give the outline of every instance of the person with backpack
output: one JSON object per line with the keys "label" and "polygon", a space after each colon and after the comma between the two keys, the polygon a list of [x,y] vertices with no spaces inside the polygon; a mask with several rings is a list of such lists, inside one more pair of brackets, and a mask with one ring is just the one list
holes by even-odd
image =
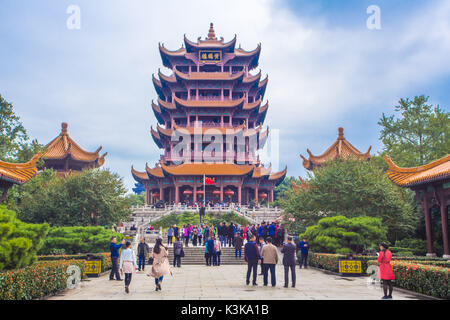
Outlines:
{"label": "person with backpack", "polygon": [[227,246],[230,247],[233,245],[234,236],[235,232],[235,227],[233,223],[231,222],[227,229],[227,234],[226,232],[227,240]]}
{"label": "person with backpack", "polygon": [[179,237],[176,237],[176,240],[173,245],[174,255],[173,263],[173,267],[181,267],[181,259],[183,255],[184,257],[183,244]]}
{"label": "person with backpack", "polygon": [[237,233],[234,240],[235,255],[235,259],[239,258],[238,257],[238,253],[239,253],[239,257],[240,259],[242,255],[242,251],[243,241],[244,243],[243,237],[239,234]]}

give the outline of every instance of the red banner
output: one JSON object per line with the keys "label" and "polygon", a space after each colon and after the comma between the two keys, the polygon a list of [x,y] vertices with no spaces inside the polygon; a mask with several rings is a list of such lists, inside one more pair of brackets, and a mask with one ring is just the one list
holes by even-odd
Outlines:
{"label": "red banner", "polygon": [[205,185],[214,185],[215,183],[215,178],[213,178],[205,177],[205,182],[204,180]]}

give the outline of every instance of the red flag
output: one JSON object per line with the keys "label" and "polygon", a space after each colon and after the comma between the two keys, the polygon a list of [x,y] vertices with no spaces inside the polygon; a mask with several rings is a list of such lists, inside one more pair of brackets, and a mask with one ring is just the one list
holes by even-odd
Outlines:
{"label": "red flag", "polygon": [[205,177],[205,179],[204,183],[207,185],[214,185],[215,183],[215,178],[213,178]]}

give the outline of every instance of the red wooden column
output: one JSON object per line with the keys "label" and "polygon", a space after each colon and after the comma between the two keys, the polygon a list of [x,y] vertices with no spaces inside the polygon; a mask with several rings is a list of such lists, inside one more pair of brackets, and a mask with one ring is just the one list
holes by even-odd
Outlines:
{"label": "red wooden column", "polygon": [[197,189],[196,178],[194,177],[193,193],[193,203],[196,203],[197,201]]}
{"label": "red wooden column", "polygon": [[238,204],[241,205],[242,199],[241,190],[242,192],[242,188],[239,184],[238,189]]}
{"label": "red wooden column", "polygon": [[146,191],[146,197],[145,204],[148,204],[146,205],[150,204],[150,195],[151,191],[147,185],[145,189]]}
{"label": "red wooden column", "polygon": [[223,182],[223,178],[221,178],[220,189],[220,201],[222,204],[223,200],[224,191]]}
{"label": "red wooden column", "polygon": [[432,233],[432,229],[431,214],[429,206],[429,199],[426,193],[426,190],[423,190],[423,194],[424,198],[422,203],[424,211],[425,219],[426,230],[427,244],[427,256],[435,256],[433,245]]}
{"label": "red wooden column", "polygon": [[271,189],[270,192],[270,197],[269,202],[273,202],[274,200],[274,189]]}
{"label": "red wooden column", "polygon": [[450,258],[449,236],[448,231],[448,208],[446,204],[446,200],[445,193],[444,189],[440,188],[437,193],[439,198],[439,202],[441,215],[442,231],[443,236],[444,258]]}
{"label": "red wooden column", "polygon": [[164,191],[163,187],[160,187],[160,200],[164,201]]}
{"label": "red wooden column", "polygon": [[255,190],[255,202],[258,203],[259,191],[259,187],[256,187]]}
{"label": "red wooden column", "polygon": [[176,183],[175,186],[175,204],[178,204],[180,202],[179,199],[179,187]]}

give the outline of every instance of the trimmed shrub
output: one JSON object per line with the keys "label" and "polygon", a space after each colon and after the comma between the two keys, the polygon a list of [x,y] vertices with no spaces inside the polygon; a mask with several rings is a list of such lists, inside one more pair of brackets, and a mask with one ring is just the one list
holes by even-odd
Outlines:
{"label": "trimmed shrub", "polygon": [[364,216],[349,218],[342,216],[334,216],[320,219],[318,224],[307,228],[305,233],[301,234],[299,238],[307,237],[312,248],[317,248],[320,252],[345,254],[350,252],[357,253],[361,253],[365,250],[375,247],[379,243],[386,238],[386,229],[382,224],[381,219]]}
{"label": "trimmed shrub", "polygon": [[[81,254],[79,255],[46,255],[38,256],[38,260],[41,261],[51,261],[74,260],[86,260],[88,254]],[[100,259],[101,261],[101,272],[104,272],[111,269],[112,268],[112,264],[110,256],[110,253],[99,253],[95,254],[90,254],[93,259]]]}
{"label": "trimmed shrub", "polygon": [[42,261],[30,266],[23,268],[0,273],[0,300],[29,300],[42,298],[49,295],[53,295],[67,288],[67,280],[69,275],[65,272],[70,265],[75,265],[79,267],[82,273],[82,279],[84,276],[84,261],[78,260],[63,260],[61,261]]}
{"label": "trimmed shrub", "polygon": [[123,238],[123,235],[102,227],[52,227],[50,230],[42,248],[38,254],[45,255],[51,254],[55,250],[61,250],[63,249],[66,254],[93,253],[99,253],[109,251],[110,238],[115,235],[120,242]]}
{"label": "trimmed shrub", "polygon": [[[200,224],[200,220],[198,212],[186,212],[178,215],[174,213],[164,217],[157,221],[151,224],[156,228],[154,229],[158,229],[161,227],[164,229],[169,227],[175,224],[179,226],[190,224],[193,225]],[[249,225],[250,223],[247,219],[232,212],[225,213],[221,214],[213,214],[210,212],[205,215],[204,220],[206,224],[210,224],[217,225],[221,222],[225,222],[229,223],[231,222],[236,223],[240,225]]]}
{"label": "trimmed shrub", "polygon": [[7,270],[26,267],[32,264],[36,261],[36,254],[43,244],[45,236],[46,236],[50,227],[46,224],[31,224],[25,223],[16,218],[16,212],[7,209],[5,205],[0,205],[0,270]]}

